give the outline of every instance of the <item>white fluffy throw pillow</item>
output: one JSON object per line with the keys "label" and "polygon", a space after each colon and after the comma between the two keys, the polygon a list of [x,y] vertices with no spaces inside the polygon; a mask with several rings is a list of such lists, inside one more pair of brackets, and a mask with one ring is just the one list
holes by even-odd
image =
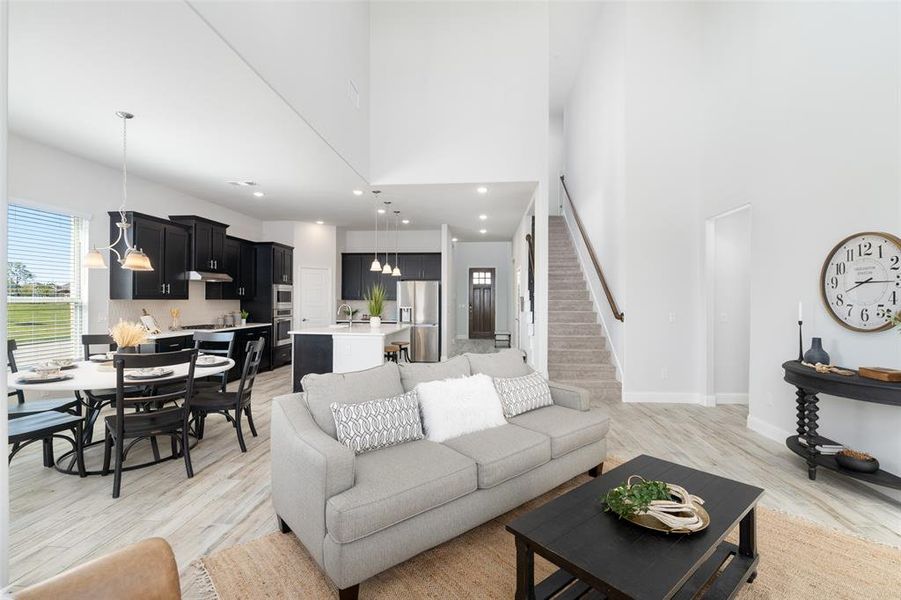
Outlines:
{"label": "white fluffy throw pillow", "polygon": [[449,379],[420,383],[415,388],[419,398],[423,427],[426,439],[436,442],[441,442],[469,433],[507,424],[501,404],[491,377],[483,374],[466,377]]}

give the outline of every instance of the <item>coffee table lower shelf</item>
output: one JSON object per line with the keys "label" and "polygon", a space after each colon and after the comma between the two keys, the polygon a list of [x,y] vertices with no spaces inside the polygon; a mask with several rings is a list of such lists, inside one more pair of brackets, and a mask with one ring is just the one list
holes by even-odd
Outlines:
{"label": "coffee table lower shelf", "polygon": [[[673,596],[674,600],[684,600],[696,598],[702,598],[706,600],[726,600],[734,597],[745,582],[752,582],[756,576],[759,555],[745,556],[740,553],[737,545],[727,542],[722,542],[706,561],[697,569],[679,591]],[[535,586],[535,600],[605,600],[609,597],[602,592],[594,589],[587,583],[563,569],[560,569]]]}

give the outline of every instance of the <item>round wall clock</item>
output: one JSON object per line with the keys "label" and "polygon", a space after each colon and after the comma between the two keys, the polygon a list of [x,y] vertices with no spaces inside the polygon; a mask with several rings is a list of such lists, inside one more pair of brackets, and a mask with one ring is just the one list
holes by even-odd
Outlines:
{"label": "round wall clock", "polygon": [[824,303],[835,320],[848,329],[863,332],[872,332],[885,330],[891,327],[888,316],[901,310],[901,239],[891,234],[880,232],[864,232],[851,235],[838,243],[828,255],[821,272],[821,292]]}

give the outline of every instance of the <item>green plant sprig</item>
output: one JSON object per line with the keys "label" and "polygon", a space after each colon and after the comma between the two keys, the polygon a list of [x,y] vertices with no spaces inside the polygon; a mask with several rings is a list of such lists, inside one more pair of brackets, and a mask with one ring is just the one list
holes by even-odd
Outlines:
{"label": "green plant sprig", "polygon": [[377,283],[372,285],[369,291],[365,294],[365,298],[368,303],[368,309],[371,317],[380,317],[383,311],[386,294],[385,288],[380,284]]}
{"label": "green plant sprig", "polygon": [[605,511],[611,511],[617,514],[621,519],[645,512],[652,501],[659,500],[670,500],[671,496],[665,482],[659,481],[643,481],[634,485],[623,484],[608,491],[603,501],[605,505]]}

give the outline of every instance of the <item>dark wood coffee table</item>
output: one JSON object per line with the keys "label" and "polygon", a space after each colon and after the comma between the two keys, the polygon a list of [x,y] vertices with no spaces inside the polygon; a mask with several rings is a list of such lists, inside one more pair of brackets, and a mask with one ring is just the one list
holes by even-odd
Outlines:
{"label": "dark wood coffee table", "polygon": [[[763,491],[759,488],[648,456],[642,455],[514,520],[506,527],[515,537],[517,556],[516,598],[520,600],[545,599],[631,598],[642,599],[732,598],[741,586],[755,578],[757,565],[755,506]],[[604,511],[601,501],[608,490],[621,484],[632,474],[681,485],[691,493],[704,499],[711,521],[706,530],[692,534],[666,534],[642,528]],[[534,557],[536,553],[561,569],[537,585],[534,581]],[[740,544],[732,544],[723,540],[738,525]]]}

